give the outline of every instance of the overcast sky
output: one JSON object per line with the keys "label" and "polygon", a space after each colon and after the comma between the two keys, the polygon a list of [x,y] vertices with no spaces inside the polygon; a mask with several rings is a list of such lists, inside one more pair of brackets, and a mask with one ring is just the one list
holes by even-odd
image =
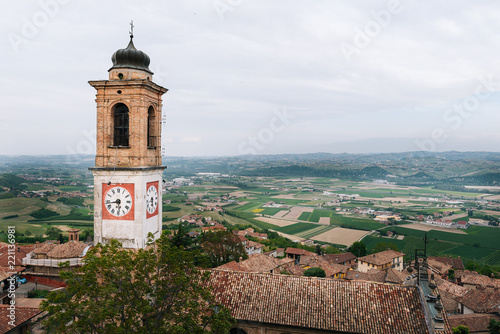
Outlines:
{"label": "overcast sky", "polygon": [[0,154],[95,154],[96,93],[87,81],[107,79],[113,53],[129,44],[129,21],[134,20],[134,45],[150,56],[153,81],[169,89],[163,100],[163,111],[167,118],[163,130],[163,143],[168,156],[223,155],[330,152],[366,153],[427,150],[500,151],[500,8],[497,1],[450,1],[214,0],[127,1],[27,0],[2,3],[0,60],[1,72]]}

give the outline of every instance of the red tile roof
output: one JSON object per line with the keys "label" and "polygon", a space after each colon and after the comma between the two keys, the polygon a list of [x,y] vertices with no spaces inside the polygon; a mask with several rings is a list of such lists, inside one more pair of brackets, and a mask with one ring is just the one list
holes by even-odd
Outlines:
{"label": "red tile roof", "polygon": [[220,266],[213,269],[218,270],[225,270],[238,271],[249,272],[264,273],[268,273],[282,265],[293,263],[293,259],[279,259],[262,254],[254,254],[247,259],[240,262],[233,261]]}
{"label": "red tile roof", "polygon": [[438,261],[452,266],[453,269],[460,270],[464,270],[464,266],[462,260],[458,258],[442,257],[428,257],[428,259],[430,259]]}
{"label": "red tile roof", "polygon": [[352,282],[320,278],[219,271],[213,271],[209,282],[216,301],[226,306],[237,320],[273,324],[347,333],[392,334],[423,334],[428,332],[423,309],[416,286],[389,285],[363,282]]}
{"label": "red tile roof", "polygon": [[15,316],[14,327],[9,324],[10,320],[8,317],[11,311],[7,308],[11,305],[0,305],[0,334],[4,334],[10,331],[14,328],[22,324],[43,312],[37,308],[21,307],[16,306],[15,311]]}
{"label": "red tile roof", "polygon": [[458,315],[452,315],[448,316],[449,323],[452,328],[462,325],[468,327],[471,334],[472,333],[480,332],[487,333],[488,331],[488,326],[491,319],[500,320],[500,317],[490,314],[460,314]]}
{"label": "red tile roof", "polygon": [[315,256],[316,254],[312,252],[302,249],[295,248],[289,247],[285,250],[285,254],[300,255]]}
{"label": "red tile roof", "polygon": [[63,244],[57,245],[50,250],[47,254],[48,257],[54,259],[75,258],[83,256],[83,252],[88,245],[79,241],[73,240]]}
{"label": "red tile roof", "polygon": [[348,252],[347,253],[335,254],[325,254],[324,256],[327,260],[328,262],[333,263],[340,264],[338,263],[343,263],[347,261],[355,260],[357,258],[352,253]]}
{"label": "red tile roof", "polygon": [[479,287],[476,289],[471,290],[462,297],[458,299],[461,303],[476,313],[492,313],[500,311],[500,291],[496,290],[489,290]]}
{"label": "red tile roof", "polygon": [[367,272],[362,272],[355,270],[348,271],[345,277],[346,280],[361,281],[377,282],[381,283],[385,282],[386,273],[387,272],[374,269],[367,270],[369,271]]}
{"label": "red tile roof", "polygon": [[358,258],[358,261],[361,261],[379,266],[389,263],[395,258],[404,256],[405,254],[392,250],[388,250],[377,253]]}

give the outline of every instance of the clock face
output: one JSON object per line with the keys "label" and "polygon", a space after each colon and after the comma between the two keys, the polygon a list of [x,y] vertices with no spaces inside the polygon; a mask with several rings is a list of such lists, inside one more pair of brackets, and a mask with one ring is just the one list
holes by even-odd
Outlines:
{"label": "clock face", "polygon": [[111,185],[103,184],[103,219],[127,219],[133,220],[133,184],[119,184]]}
{"label": "clock face", "polygon": [[146,195],[146,218],[149,218],[158,214],[158,182],[150,182],[145,186],[147,186]]}

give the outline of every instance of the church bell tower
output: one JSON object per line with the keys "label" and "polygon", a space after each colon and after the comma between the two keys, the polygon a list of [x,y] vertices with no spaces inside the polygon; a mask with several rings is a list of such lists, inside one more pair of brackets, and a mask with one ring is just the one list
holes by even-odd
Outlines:
{"label": "church bell tower", "polygon": [[153,83],[153,72],[149,69],[150,59],[148,55],[134,47],[132,32],[128,46],[115,52],[112,56],[113,65],[109,70],[109,80],[88,81],[97,91],[96,97],[97,109],[97,139],[95,167],[90,168],[94,176],[94,243],[106,243],[111,239],[118,239],[125,248],[145,248],[149,232],[157,239],[162,233],[162,172],[166,167],[162,166],[161,147],[161,122],[162,96],[168,89]]}

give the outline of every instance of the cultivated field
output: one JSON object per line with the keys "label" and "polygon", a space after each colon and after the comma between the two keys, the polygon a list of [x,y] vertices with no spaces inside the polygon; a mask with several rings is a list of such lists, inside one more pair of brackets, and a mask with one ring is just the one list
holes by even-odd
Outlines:
{"label": "cultivated field", "polygon": [[314,240],[333,243],[343,245],[349,246],[360,239],[362,237],[371,232],[358,230],[349,229],[337,227],[321,234],[317,235],[312,238]]}
{"label": "cultivated field", "polygon": [[[467,217],[467,213],[459,213],[461,214],[456,214],[446,217],[447,220],[452,220],[459,219],[465,217]],[[500,213],[500,212],[498,213],[499,215]]]}
{"label": "cultivated field", "polygon": [[412,229],[423,231],[428,231],[433,230],[446,232],[460,234],[468,234],[462,230],[450,228],[420,224],[409,224],[402,227]]}
{"label": "cultivated field", "polygon": [[255,219],[260,221],[272,224],[278,226],[282,227],[295,224],[298,222],[280,219],[264,217],[256,217]]}
{"label": "cultivated field", "polygon": [[298,219],[303,212],[312,212],[313,210],[313,208],[301,207],[292,207],[289,212],[284,218],[294,220],[298,220]]}
{"label": "cultivated field", "polygon": [[321,217],[319,220],[319,224],[328,225],[330,225],[330,217]]}

